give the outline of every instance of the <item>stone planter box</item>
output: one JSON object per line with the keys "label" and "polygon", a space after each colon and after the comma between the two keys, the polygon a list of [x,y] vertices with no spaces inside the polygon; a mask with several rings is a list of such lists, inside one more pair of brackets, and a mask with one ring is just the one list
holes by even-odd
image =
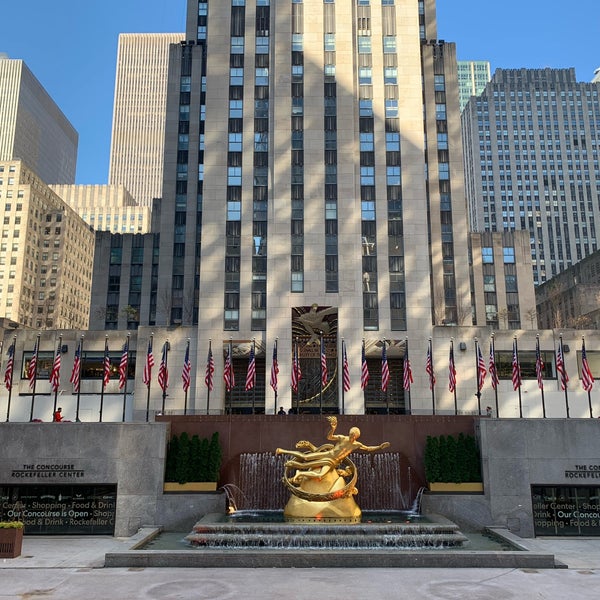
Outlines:
{"label": "stone planter box", "polygon": [[477,482],[449,483],[447,482],[436,482],[428,484],[430,492],[439,493],[483,493],[483,482]]}
{"label": "stone planter box", "polygon": [[163,490],[166,493],[183,493],[206,492],[214,492],[217,488],[217,482],[189,482],[182,484],[170,482],[165,482]]}
{"label": "stone planter box", "polygon": [[23,536],[24,528],[0,528],[0,558],[14,558],[20,556],[21,554]]}

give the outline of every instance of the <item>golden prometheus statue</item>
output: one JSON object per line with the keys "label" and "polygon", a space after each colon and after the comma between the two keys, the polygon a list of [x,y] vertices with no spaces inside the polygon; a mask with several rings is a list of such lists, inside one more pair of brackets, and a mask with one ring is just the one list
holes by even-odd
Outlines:
{"label": "golden prometheus statue", "polygon": [[356,493],[357,469],[348,456],[355,450],[374,452],[389,447],[389,441],[376,446],[367,446],[358,441],[361,432],[358,427],[351,427],[348,435],[334,434],[337,427],[337,416],[328,416],[330,427],[326,438],[333,442],[317,447],[306,439],[296,443],[297,450],[276,449],[276,455],[283,454],[293,457],[285,463],[283,482],[292,494],[284,510],[284,516],[287,521],[320,522],[360,522],[361,512],[353,497]]}

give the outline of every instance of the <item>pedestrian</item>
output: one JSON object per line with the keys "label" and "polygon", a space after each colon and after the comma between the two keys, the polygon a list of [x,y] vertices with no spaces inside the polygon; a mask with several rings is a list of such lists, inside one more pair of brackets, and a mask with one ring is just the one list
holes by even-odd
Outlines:
{"label": "pedestrian", "polygon": [[486,416],[488,417],[492,417],[492,408],[489,406],[487,406],[486,409]]}
{"label": "pedestrian", "polygon": [[55,412],[54,411],[53,418],[53,422],[60,422],[63,420],[62,413],[62,408],[60,407],[59,406]]}
{"label": "pedestrian", "polygon": [[281,406],[279,409],[278,413],[276,414],[281,415],[285,415],[287,414],[283,407]]}

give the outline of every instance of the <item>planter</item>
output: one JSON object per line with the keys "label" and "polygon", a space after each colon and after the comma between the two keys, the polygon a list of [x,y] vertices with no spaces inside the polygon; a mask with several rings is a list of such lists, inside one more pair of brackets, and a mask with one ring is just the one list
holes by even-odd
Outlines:
{"label": "planter", "polygon": [[208,492],[214,492],[217,488],[217,482],[189,482],[182,484],[171,482],[165,482],[163,489],[165,493],[185,493]]}
{"label": "planter", "polygon": [[22,547],[23,533],[23,527],[19,528],[0,528],[0,558],[14,558],[20,556]]}
{"label": "planter", "polygon": [[460,483],[440,482],[428,483],[430,492],[439,493],[483,493],[483,482],[466,482]]}

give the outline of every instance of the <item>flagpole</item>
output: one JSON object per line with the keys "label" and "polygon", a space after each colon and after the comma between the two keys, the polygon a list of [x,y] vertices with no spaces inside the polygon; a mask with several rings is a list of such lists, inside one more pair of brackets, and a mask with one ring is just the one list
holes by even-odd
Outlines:
{"label": "flagpole", "polygon": [[165,414],[165,407],[167,392],[166,392],[168,384],[168,354],[170,347],[168,339],[164,343],[163,347],[164,365],[164,378],[165,376],[164,385],[162,388],[162,401],[161,414]]}
{"label": "flagpole", "polygon": [[345,400],[345,392],[344,379],[345,359],[346,355],[344,338],[342,338],[342,383],[341,412],[342,416],[344,414]]}
{"label": "flagpole", "polygon": [[79,347],[80,355],[79,360],[80,358],[79,367],[78,366],[79,371],[78,376],[79,380],[77,392],[76,411],[76,416],[75,418],[76,422],[79,422],[80,399],[81,387],[81,370],[83,362],[83,345],[84,335],[82,334],[80,338],[80,343]]}
{"label": "flagpole", "polygon": [[[404,389],[406,395],[406,392],[408,392],[407,399],[408,401],[406,405],[407,414],[411,415],[411,390],[409,386],[408,390]],[[405,339],[405,352],[409,357],[408,353],[408,351],[409,341],[407,336]],[[405,366],[409,366],[409,362],[410,358],[407,360],[409,361],[405,361]]]}
{"label": "flagpole", "polygon": [[[209,385],[207,385],[207,406],[206,410],[207,410],[206,414],[209,415],[210,393],[211,389],[210,391],[211,386],[210,383],[212,380],[212,375],[210,375]],[[207,361],[210,361],[210,357],[212,352],[211,342],[213,340],[209,339],[209,350],[208,357]],[[210,369],[209,364],[207,364],[207,369]]]}
{"label": "flagpole", "polygon": [[125,372],[125,382],[123,388],[123,403],[122,422],[125,422],[126,414],[126,396],[127,392],[128,370],[129,366],[130,346],[129,347],[130,339],[130,333],[128,332],[126,341],[127,361]]}
{"label": "flagpole", "polygon": [[[499,412],[498,389],[498,382],[494,386],[495,401],[496,409],[496,414],[497,418],[500,418]],[[497,376],[497,370],[495,358],[495,340],[494,333],[492,333],[491,336],[492,351],[494,359],[494,375]]]}
{"label": "flagpole", "polygon": [[[587,390],[588,400],[588,404],[589,408],[590,418],[593,418],[592,404],[591,397],[591,388]],[[584,340],[584,336],[582,336],[582,343],[583,347],[585,343]]]}
{"label": "flagpole", "polygon": [[429,351],[431,362],[431,367],[430,382],[432,401],[432,414],[434,415],[436,414],[435,397],[435,386],[433,382],[434,376],[433,374],[435,373],[434,368],[432,348],[432,339],[430,336],[429,341]]}
{"label": "flagpole", "polygon": [[99,418],[99,422],[102,422],[103,408],[104,395],[105,389],[105,380],[106,364],[108,349],[108,335],[105,335],[105,347],[103,359],[102,364],[102,383],[100,403]]}
{"label": "flagpole", "polygon": [[[151,372],[149,375],[147,386],[147,391],[146,414],[146,422],[150,421],[149,420],[150,399],[151,377]],[[153,340],[154,334],[152,331],[150,338],[149,348],[152,348],[153,352]],[[146,363],[148,360],[148,356],[146,356]],[[148,348],[147,351],[148,353]]]}
{"label": "flagpole", "polygon": [[[255,408],[256,390],[256,385],[255,382],[252,388],[252,413],[254,416],[255,412]],[[254,366],[256,372],[256,353],[255,338],[253,338],[252,343],[252,348],[254,356],[255,365]],[[255,381],[256,379],[256,375],[254,375]]]}
{"label": "flagpole", "polygon": [[517,365],[516,368],[518,369],[519,377],[518,393],[519,407],[519,418],[523,418],[522,407],[521,381],[520,363],[518,353],[518,347],[517,336],[513,336],[515,351],[515,356]]}
{"label": "flagpole", "polygon": [[[455,366],[454,351],[454,341],[452,337],[450,340],[451,347],[450,351],[452,360],[452,364],[451,367],[453,370],[454,379],[456,380],[455,372],[456,368]],[[453,386],[453,395],[454,403],[455,417],[458,413],[457,400],[456,385],[456,381],[454,381]]]}
{"label": "flagpole", "polygon": [[36,390],[37,379],[38,365],[37,355],[39,352],[39,345],[41,334],[37,334],[37,338],[35,350],[36,355],[35,360],[35,367],[33,375],[34,379],[32,391],[32,396],[30,417],[30,421],[33,421],[34,409]]}
{"label": "flagpole", "polygon": [[[561,386],[564,381],[564,388],[566,411],[566,417],[570,419],[570,410],[569,405],[567,383],[565,375],[561,374]],[[562,336],[562,332],[559,336],[560,353],[562,357],[563,363],[563,368],[566,374],[566,367],[564,355]]]}
{"label": "flagpole", "polygon": [[10,384],[8,398],[7,411],[6,422],[9,422],[10,409],[13,383],[14,365],[15,361],[16,341],[17,337],[16,334],[13,338],[12,353],[12,362],[9,381],[9,386]]}
{"label": "flagpole", "polygon": [[[56,385],[54,391],[53,417],[56,412],[57,408],[57,398],[59,385]],[[59,337],[57,352],[61,352],[62,342],[62,333]],[[56,354],[53,359],[53,361],[57,360],[56,359]],[[52,371],[54,370],[54,361],[53,364]]]}
{"label": "flagpole", "polygon": [[[539,333],[536,336],[536,370],[540,368],[540,377],[544,378],[543,377],[542,370],[542,365],[541,352],[539,346]],[[543,418],[546,418],[546,411],[544,390],[543,383],[543,378],[542,383],[540,388],[541,394],[542,405],[543,413]],[[540,366],[537,365],[537,360],[541,361],[540,362]],[[538,380],[538,387],[540,383]]]}
{"label": "flagpole", "polygon": [[481,415],[481,391],[479,383],[480,379],[479,370],[479,345],[478,338],[476,337],[474,338],[475,348],[475,355],[476,377],[476,386],[477,390],[476,395],[478,403],[478,415]]}
{"label": "flagpole", "polygon": [[[188,388],[187,385],[184,391],[184,416],[188,415],[187,414],[188,392]],[[190,338],[187,338],[187,340],[186,355],[189,357],[190,342]],[[191,371],[190,373],[190,378],[191,376]],[[185,364],[184,367],[185,369]]]}

